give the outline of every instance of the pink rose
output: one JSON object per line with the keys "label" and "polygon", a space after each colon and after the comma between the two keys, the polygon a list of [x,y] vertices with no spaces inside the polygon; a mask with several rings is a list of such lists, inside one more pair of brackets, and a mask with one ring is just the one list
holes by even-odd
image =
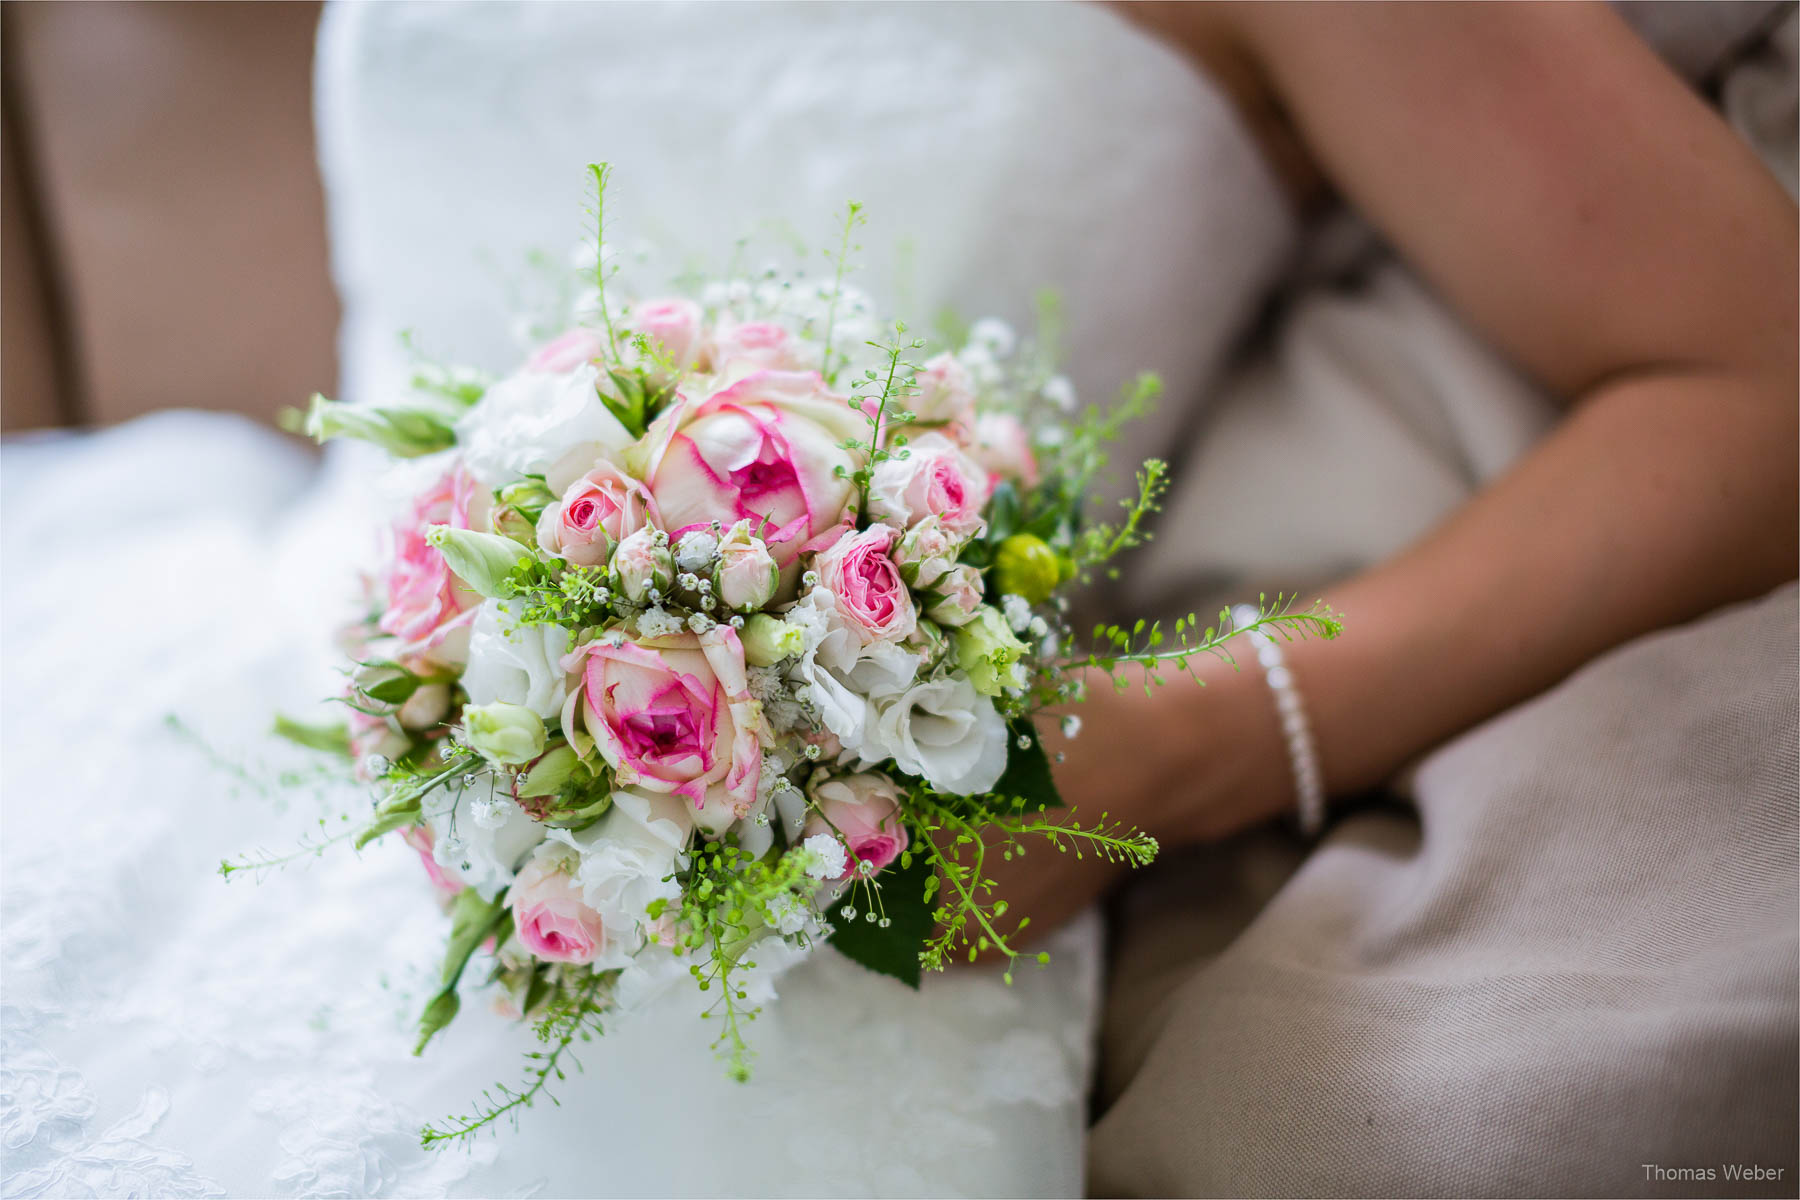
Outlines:
{"label": "pink rose", "polygon": [[942,434],[928,432],[909,444],[903,457],[888,458],[873,469],[868,506],[875,518],[907,528],[930,516],[936,516],[945,530],[964,539],[978,534],[986,527],[981,513],[990,493],[987,471]]}
{"label": "pink rose", "polygon": [[733,611],[747,613],[760,609],[772,599],[779,586],[779,569],[766,545],[750,533],[748,521],[732,526],[719,541],[713,582],[716,595],[721,603]]}
{"label": "pink rose", "polygon": [[604,565],[610,555],[614,544],[657,520],[655,506],[644,486],[609,463],[602,462],[568,487],[560,501],[545,508],[537,524],[537,543],[544,551],[580,566]]}
{"label": "pink rose", "polygon": [[630,328],[644,334],[659,346],[660,353],[668,359],[677,374],[685,373],[698,359],[703,343],[703,316],[699,305],[687,299],[665,299],[643,303],[630,313]]}
{"label": "pink rose", "polygon": [[862,463],[864,454],[843,449],[844,442],[869,436],[868,419],[843,397],[829,392],[816,372],[757,371],[701,401],[680,400],[653,425],[648,435],[628,454],[627,465],[645,481],[673,541],[688,530],[718,522],[723,529],[747,518],[783,570],[784,591],[790,595],[802,546],[843,518],[853,499],[851,475]]}
{"label": "pink rose", "polygon": [[507,893],[517,935],[527,950],[539,960],[580,964],[592,962],[605,950],[607,933],[599,915],[584,902],[582,888],[566,870],[569,848],[548,842],[519,872]]}
{"label": "pink rose", "polygon": [[900,814],[900,797],[893,782],[879,774],[858,774],[828,780],[812,788],[812,796],[818,811],[809,817],[801,837],[823,834],[840,836],[848,849],[848,857],[865,867],[853,869],[848,863],[839,880],[855,870],[857,874],[872,875],[893,863],[908,846],[909,836]]}
{"label": "pink rose", "polygon": [[446,524],[459,529],[473,528],[471,517],[485,504],[475,480],[458,464],[415,499],[411,514],[394,527],[395,556],[386,577],[386,604],[378,624],[382,632],[400,638],[404,646],[393,656],[401,662],[420,661],[428,664],[459,665],[466,656],[469,626],[483,598],[454,575],[440,551],[427,542],[426,533],[433,525]]}
{"label": "pink rose", "polygon": [[614,770],[617,786],[682,795],[699,811],[699,823],[715,832],[752,810],[761,769],[760,706],[749,694],[742,646],[733,628],[722,624],[701,635],[686,633],[631,642],[614,633],[577,649],[564,661],[565,669],[580,672],[581,681],[564,706],[563,727],[572,745],[584,756],[594,746]]}
{"label": "pink rose", "polygon": [[715,331],[709,355],[710,366],[714,373],[723,373],[732,365],[765,370],[792,370],[802,365],[794,352],[790,336],[782,326],[769,322],[745,322],[720,326]]}
{"label": "pink rose", "polygon": [[974,437],[968,448],[969,456],[989,473],[991,482],[1007,479],[1019,480],[1026,487],[1035,487],[1039,480],[1039,469],[1024,427],[1016,417],[1003,413],[989,413],[978,417],[975,426]]}
{"label": "pink rose", "polygon": [[436,860],[434,854],[435,837],[430,825],[419,824],[406,828],[401,839],[417,852],[432,885],[443,899],[448,899],[460,893],[466,885],[450,876]]}
{"label": "pink rose", "polygon": [[539,348],[526,362],[524,370],[535,373],[564,374],[601,357],[605,349],[605,340],[596,330],[578,327],[564,332]]}
{"label": "pink rose", "polygon": [[848,626],[864,644],[880,641],[898,641],[910,636],[916,627],[917,613],[909,590],[889,553],[899,534],[888,525],[875,525],[862,532],[844,536],[819,555],[815,563],[823,587],[832,594],[838,612]]}
{"label": "pink rose", "polygon": [[949,425],[967,427],[972,420],[975,401],[972,379],[967,369],[954,355],[942,353],[927,361],[915,378],[917,393],[907,404],[920,425]]}

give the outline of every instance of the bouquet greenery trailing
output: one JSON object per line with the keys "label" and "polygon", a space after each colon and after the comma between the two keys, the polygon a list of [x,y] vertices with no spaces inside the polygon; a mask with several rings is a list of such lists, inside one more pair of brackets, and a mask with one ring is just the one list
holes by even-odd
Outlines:
{"label": "bouquet greenery trailing", "polygon": [[[1155,399],[1155,377],[1135,379],[1114,406],[1077,412],[1072,386],[1057,370],[1053,305],[1028,338],[993,320],[930,339],[876,321],[873,303],[847,281],[860,209],[852,205],[824,276],[776,270],[697,284],[687,296],[636,302],[621,295],[599,236],[568,327],[503,380],[459,369],[421,369],[407,394],[351,405],[315,398],[303,427],[318,438],[356,437],[427,465],[430,480],[393,527],[389,561],[354,628],[342,726],[279,722],[278,733],[338,758],[376,791],[372,813],[346,840],[399,836],[415,847],[451,921],[440,980],[420,1015],[418,1050],[458,1014],[466,974],[478,958],[501,1008],[534,1023],[540,1042],[520,1087],[498,1086],[470,1114],[424,1130],[427,1144],[468,1136],[544,1096],[608,1015],[684,976],[709,997],[727,1071],[745,1078],[757,964],[827,944],[870,969],[917,987],[923,971],[992,952],[1011,980],[1028,920],[1011,918],[986,865],[1038,837],[1059,850],[1145,865],[1158,849],[1145,833],[1064,813],[1039,721],[1082,698],[1086,678],[1186,669],[1242,632],[1335,637],[1341,626],[1328,608],[1264,602],[1255,621],[1098,627],[1083,651],[1069,622],[1068,592],[1141,542],[1169,476],[1159,460],[1142,464],[1135,492],[1111,518],[1088,510],[1117,430]],[[605,167],[593,167],[598,227],[604,230]],[[224,863],[226,875],[282,859]]]}

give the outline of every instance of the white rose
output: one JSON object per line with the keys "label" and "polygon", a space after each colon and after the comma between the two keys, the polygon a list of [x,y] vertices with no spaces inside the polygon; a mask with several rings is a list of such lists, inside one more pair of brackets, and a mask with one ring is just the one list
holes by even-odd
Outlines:
{"label": "white rose", "polygon": [[569,631],[557,625],[519,625],[516,608],[504,601],[488,600],[479,608],[471,631],[468,664],[461,681],[472,703],[482,705],[498,702],[520,705],[547,719],[559,716],[567,695],[567,678],[560,663],[569,650]]}
{"label": "white rose", "polygon": [[918,683],[900,695],[876,702],[877,716],[860,750],[866,765],[891,757],[903,772],[921,777],[939,791],[960,795],[984,794],[997,783],[1007,763],[1007,728],[990,698],[979,694],[966,676],[959,674]]}
{"label": "white rose", "polygon": [[[432,825],[438,831],[433,848],[433,859],[488,899],[512,883],[518,868],[544,837],[544,827],[533,820],[504,791],[496,790],[491,775],[457,792],[453,816],[448,812],[433,816]],[[435,796],[427,799],[427,810]]]}
{"label": "white rose", "polygon": [[492,490],[530,474],[543,474],[551,491],[559,495],[600,459],[614,459],[634,440],[598,396],[598,369],[587,363],[567,373],[520,372],[494,385],[479,402],[456,422],[455,433],[463,462],[478,481]]}
{"label": "white rose", "polygon": [[895,695],[905,690],[916,678],[918,661],[913,653],[892,642],[864,643],[845,623],[830,592],[816,587],[787,614],[786,623],[803,631],[806,645],[789,673],[798,685],[797,694],[813,704],[824,727],[837,737],[847,751],[860,752],[876,714],[871,699]]}
{"label": "white rose", "polygon": [[625,966],[644,942],[648,907],[658,897],[677,904],[681,896],[679,885],[668,877],[685,865],[684,851],[694,826],[694,808],[681,797],[620,790],[613,792],[613,807],[596,823],[581,831],[550,830],[550,837],[574,847],[581,855],[575,878],[583,890],[584,902],[599,914],[608,933],[607,951],[594,965],[601,970]]}

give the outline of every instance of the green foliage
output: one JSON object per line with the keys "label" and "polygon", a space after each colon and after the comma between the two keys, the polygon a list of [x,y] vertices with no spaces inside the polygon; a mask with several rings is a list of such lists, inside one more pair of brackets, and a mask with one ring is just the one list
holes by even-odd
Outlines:
{"label": "green foliage", "polygon": [[434,1148],[473,1136],[483,1129],[494,1128],[503,1116],[516,1124],[519,1112],[532,1106],[541,1094],[557,1105],[561,1104],[548,1089],[552,1081],[561,1082],[567,1078],[564,1062],[581,1069],[571,1050],[576,1041],[587,1042],[602,1032],[601,1018],[607,1003],[606,988],[618,972],[589,972],[547,997],[545,1013],[533,1029],[540,1045],[547,1048],[528,1053],[524,1085],[517,1089],[501,1083],[487,1090],[469,1115],[450,1117],[440,1125],[425,1125],[419,1133],[422,1147]]}
{"label": "green foliage", "polygon": [[453,425],[466,406],[445,396],[416,393],[378,404],[354,405],[333,401],[315,393],[308,410],[300,422],[300,430],[320,443],[341,437],[368,441],[399,457],[416,457],[446,449],[455,444]]}
{"label": "green foliage", "polygon": [[460,1006],[456,989],[462,974],[475,949],[491,934],[498,944],[510,935],[511,917],[503,890],[491,900],[483,899],[475,888],[469,887],[457,893],[452,903],[452,928],[440,977],[440,987],[428,1002],[419,1019],[419,1035],[413,1054],[422,1054],[430,1039],[456,1016]]}
{"label": "green foliage", "polygon": [[603,624],[615,614],[614,599],[606,566],[571,566],[558,560],[533,559],[518,564],[501,588],[504,597],[523,599],[518,620],[523,625],[552,624],[577,629]]}
{"label": "green foliage", "polygon": [[348,727],[342,722],[307,723],[277,713],[272,728],[274,734],[300,746],[348,759],[352,755]]}
{"label": "green foliage", "polygon": [[826,254],[834,260],[834,278],[828,306],[823,341],[824,349],[823,376],[828,384],[834,384],[843,364],[842,360],[834,365],[832,340],[835,329],[835,320],[852,251],[861,247],[852,247],[851,238],[855,228],[865,222],[860,202],[848,202],[839,246],[836,255]]}
{"label": "green foliage", "polygon": [[997,803],[1009,805],[1018,804],[1023,810],[1039,812],[1064,806],[1054,780],[1051,764],[1033,722],[1028,718],[1018,718],[1008,723],[1009,741],[1007,767],[990,794]]}
{"label": "green foliage", "polygon": [[1128,630],[1121,626],[1103,624],[1095,627],[1095,641],[1111,647],[1111,653],[1091,653],[1070,665],[1095,667],[1107,672],[1119,690],[1129,685],[1129,680],[1120,674],[1120,668],[1135,666],[1141,669],[1146,692],[1162,682],[1160,670],[1169,664],[1204,686],[1192,662],[1200,655],[1210,655],[1228,663],[1234,661],[1224,647],[1232,638],[1256,631],[1291,642],[1310,636],[1330,640],[1342,635],[1343,619],[1320,599],[1303,609],[1295,609],[1296,597],[1279,594],[1272,601],[1265,595],[1259,596],[1258,618],[1242,626],[1234,625],[1229,609],[1220,610],[1217,626],[1202,627],[1194,613],[1177,619],[1173,627],[1174,645],[1170,647],[1160,622],[1146,624],[1141,618]]}
{"label": "green foliage", "polygon": [[829,914],[834,930],[828,941],[842,954],[873,972],[890,976],[916,990],[921,980],[920,948],[932,932],[932,914],[928,896],[933,889],[933,868],[929,855],[907,851],[900,861],[872,879],[857,881]]}

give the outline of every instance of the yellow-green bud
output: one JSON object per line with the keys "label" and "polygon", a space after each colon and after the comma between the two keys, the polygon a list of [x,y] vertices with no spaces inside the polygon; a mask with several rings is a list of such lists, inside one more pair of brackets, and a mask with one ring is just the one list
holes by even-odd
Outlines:
{"label": "yellow-green bud", "polygon": [[491,762],[499,764],[519,764],[529,762],[543,753],[547,741],[542,719],[529,708],[505,702],[497,701],[487,705],[467,705],[463,711],[463,723],[469,744]]}
{"label": "yellow-green bud", "polygon": [[550,750],[531,764],[525,776],[525,782],[519,786],[517,793],[520,799],[554,795],[561,791],[579,767],[580,759],[572,747],[564,743]]}
{"label": "yellow-green bud", "polygon": [[519,509],[530,521],[535,522],[542,512],[556,497],[546,484],[540,480],[527,478],[506,484],[497,491],[496,496],[499,502]]}
{"label": "yellow-green bud", "polygon": [[744,650],[746,662],[754,666],[771,666],[785,659],[799,654],[804,648],[805,639],[802,631],[779,618],[766,613],[756,613],[747,617],[739,635]]}
{"label": "yellow-green bud", "polygon": [[484,597],[493,598],[501,596],[500,585],[511,573],[518,561],[526,553],[517,542],[508,537],[434,524],[426,534],[426,543],[440,550],[452,572]]}
{"label": "yellow-green bud", "polygon": [[1033,535],[1020,533],[1007,537],[998,548],[994,564],[994,570],[999,593],[1019,595],[1034,605],[1047,600],[1062,579],[1062,565],[1055,551],[1042,539]]}
{"label": "yellow-green bud", "polygon": [[997,697],[1005,687],[1023,687],[1028,679],[1022,662],[1027,648],[1014,634],[999,611],[987,604],[976,609],[969,621],[954,632],[957,665],[965,672],[978,692]]}
{"label": "yellow-green bud", "polygon": [[494,508],[489,517],[490,524],[494,533],[507,538],[529,549],[536,549],[536,525],[519,507],[503,503]]}

